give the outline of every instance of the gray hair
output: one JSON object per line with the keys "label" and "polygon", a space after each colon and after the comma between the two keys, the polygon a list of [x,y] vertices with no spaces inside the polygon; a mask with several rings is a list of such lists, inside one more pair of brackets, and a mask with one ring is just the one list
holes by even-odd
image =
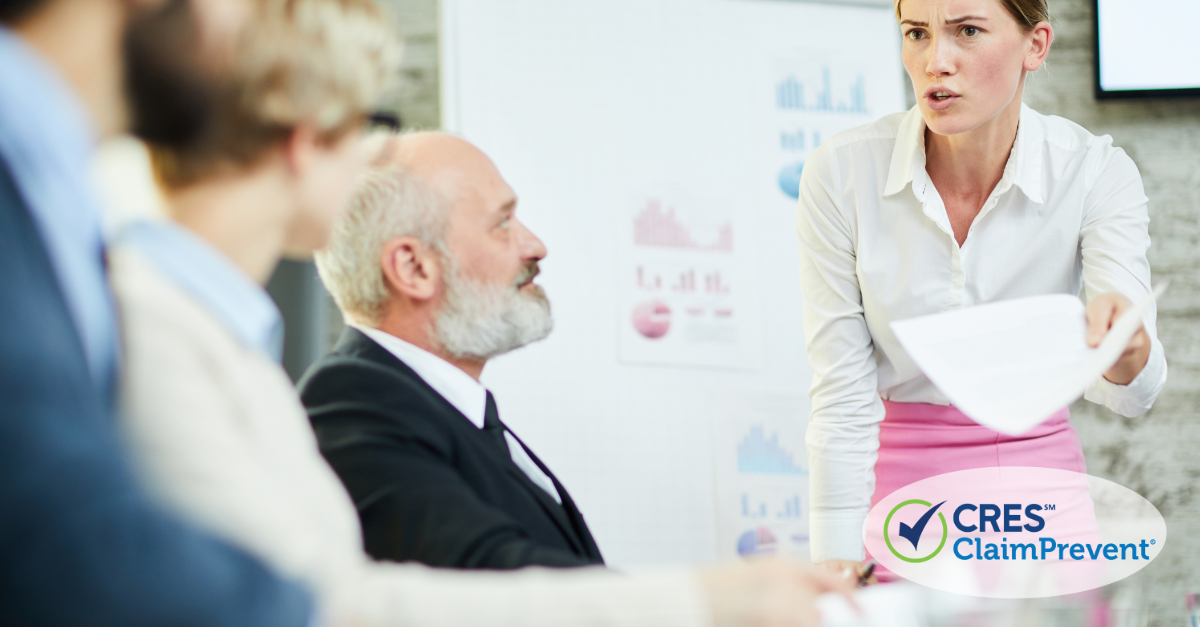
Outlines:
{"label": "gray hair", "polygon": [[381,323],[387,304],[392,296],[382,271],[380,257],[386,242],[401,236],[414,237],[446,256],[445,234],[449,203],[412,173],[396,165],[368,172],[357,184],[348,207],[336,221],[328,245],[314,256],[321,279],[341,310],[347,323],[357,323],[375,327]]}

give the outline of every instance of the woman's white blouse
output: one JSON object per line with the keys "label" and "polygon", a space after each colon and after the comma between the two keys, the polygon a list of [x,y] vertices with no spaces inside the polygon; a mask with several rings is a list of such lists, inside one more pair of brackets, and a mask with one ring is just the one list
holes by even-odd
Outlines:
{"label": "woman's white blouse", "polygon": [[[807,435],[810,470],[812,559],[862,559],[861,531],[875,486],[874,471],[884,407],[881,400],[948,405],[948,400],[920,373],[888,328],[891,321],[979,304],[1033,295],[1084,291],[1087,299],[1114,291],[1136,302],[1149,293],[1151,276],[1146,254],[1149,245],[1147,201],[1136,164],[1106,136],[1097,137],[1066,119],[1040,114],[1023,105],[1016,140],[1001,179],[970,228],[963,247],[957,246],[943,201],[925,171],[924,122],[917,107],[833,137],[812,153],[803,170],[797,219],[805,340],[813,377],[810,394],[812,409]],[[1129,417],[1147,411],[1166,382],[1167,364],[1155,328],[1156,309],[1150,308],[1143,323],[1154,343],[1147,366],[1128,387],[1097,380],[1084,397]]]}

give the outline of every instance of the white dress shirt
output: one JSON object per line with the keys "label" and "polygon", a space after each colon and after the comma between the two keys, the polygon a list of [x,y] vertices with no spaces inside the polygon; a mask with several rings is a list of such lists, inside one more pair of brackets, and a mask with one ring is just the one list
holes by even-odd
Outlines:
{"label": "white dress shirt", "polygon": [[[1023,105],[1016,140],[1001,179],[975,219],[962,246],[957,245],[944,203],[925,170],[924,121],[917,107],[837,135],[814,151],[803,170],[797,219],[805,339],[813,377],[811,391],[812,410],[807,437],[810,466],[812,559],[862,559],[861,531],[874,489],[879,427],[885,412],[881,400],[948,405],[949,401],[922,374],[892,335],[889,322],[952,309],[1032,295],[1085,292],[1087,299],[1114,291],[1136,302],[1150,292],[1149,246],[1147,201],[1136,164],[1106,136],[1096,137],[1069,120],[1040,114]],[[1101,379],[1088,388],[1085,397],[1130,418],[1147,411],[1166,382],[1167,364],[1155,330],[1156,311],[1152,306],[1143,321],[1153,343],[1147,366],[1131,384],[1122,387]]]}
{"label": "white dress shirt", "polygon": [[[440,357],[381,330],[359,325],[352,325],[412,369],[423,380],[479,429],[483,429],[485,419],[487,390],[483,385],[462,370]],[[533,461],[524,448],[506,428],[504,433],[513,462],[537,485],[543,489],[561,505],[561,498],[553,482]]]}

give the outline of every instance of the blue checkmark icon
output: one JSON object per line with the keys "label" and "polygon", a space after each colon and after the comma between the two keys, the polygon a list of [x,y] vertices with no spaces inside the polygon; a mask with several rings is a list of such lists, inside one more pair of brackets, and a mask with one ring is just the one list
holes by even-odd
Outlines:
{"label": "blue checkmark icon", "polygon": [[918,548],[918,544],[924,529],[931,518],[945,501],[944,501],[930,508],[912,527],[904,523],[900,523],[899,535],[909,540],[912,544],[915,550]]}

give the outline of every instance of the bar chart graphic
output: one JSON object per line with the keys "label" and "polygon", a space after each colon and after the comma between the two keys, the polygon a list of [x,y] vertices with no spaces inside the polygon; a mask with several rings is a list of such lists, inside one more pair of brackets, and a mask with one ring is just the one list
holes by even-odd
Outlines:
{"label": "bar chart graphic", "polygon": [[715,237],[708,242],[698,242],[691,229],[679,219],[674,208],[663,209],[661,201],[652,198],[634,219],[634,244],[641,246],[652,246],[726,252],[733,252],[733,226],[731,222],[725,222],[717,226]]}
{"label": "bar chart graphic", "polygon": [[778,552],[806,555],[808,551],[809,481],[804,448],[808,403],[804,396],[746,392],[719,396],[714,408],[719,417],[714,424],[714,435],[719,444],[713,455],[716,468],[716,496],[718,504],[719,541],[730,554],[734,546],[745,548],[740,542],[747,530],[768,529],[776,540],[773,545]]}
{"label": "bar chart graphic", "polygon": [[797,111],[860,115],[870,115],[866,103],[866,88],[865,77],[859,74],[844,87],[841,97],[835,98],[832,73],[828,65],[821,68],[819,81],[817,85],[808,84],[794,74],[790,74],[776,85],[776,104],[779,109]]}
{"label": "bar chart graphic", "polygon": [[[770,515],[767,501],[756,500],[750,493],[743,493],[741,497],[741,515],[746,518],[766,518]],[[774,517],[780,519],[801,519],[802,508],[800,495],[794,494],[783,499],[781,508],[775,508]]]}
{"label": "bar chart graphic", "polygon": [[739,444],[737,450],[737,462],[738,472],[745,473],[788,475],[808,475],[807,471],[796,463],[792,455],[779,442],[778,435],[774,434],[768,439],[762,426],[755,425]]}
{"label": "bar chart graphic", "polygon": [[780,139],[781,149],[789,151],[807,151],[806,134],[801,130],[793,132],[784,131],[780,133]]}
{"label": "bar chart graphic", "polygon": [[[773,181],[783,208],[794,210],[800,195],[800,179],[805,164],[826,138],[867,123],[880,112],[879,96],[883,93],[879,85],[878,74],[870,65],[859,61],[815,53],[776,58],[768,79],[758,91],[762,105],[773,112],[776,152],[776,163]],[[769,99],[774,88],[774,100]],[[771,180],[763,176],[763,183]]]}
{"label": "bar chart graphic", "polygon": [[780,148],[785,151],[794,152],[807,152],[810,147],[814,149],[821,144],[821,135],[819,130],[813,130],[811,133],[811,143],[803,129],[799,129],[792,131],[780,131]]}
{"label": "bar chart graphic", "polygon": [[619,339],[621,361],[741,369],[753,367],[758,361],[759,330],[755,322],[758,304],[753,300],[755,283],[748,271],[753,250],[739,241],[735,250],[734,233],[745,229],[737,204],[729,199],[662,186],[668,189],[651,189],[629,200],[625,210],[614,214],[623,233],[617,252],[620,269]]}
{"label": "bar chart graphic", "polygon": [[[664,283],[664,275],[643,264],[636,267],[636,284],[638,289],[650,292],[660,292],[664,289],[668,292],[684,295],[693,294],[701,294],[709,296],[722,296],[731,294],[731,288],[727,281],[722,278],[722,273],[719,269],[706,272],[698,272],[695,266],[678,271]],[[697,280],[698,273],[703,279],[702,289]]]}

